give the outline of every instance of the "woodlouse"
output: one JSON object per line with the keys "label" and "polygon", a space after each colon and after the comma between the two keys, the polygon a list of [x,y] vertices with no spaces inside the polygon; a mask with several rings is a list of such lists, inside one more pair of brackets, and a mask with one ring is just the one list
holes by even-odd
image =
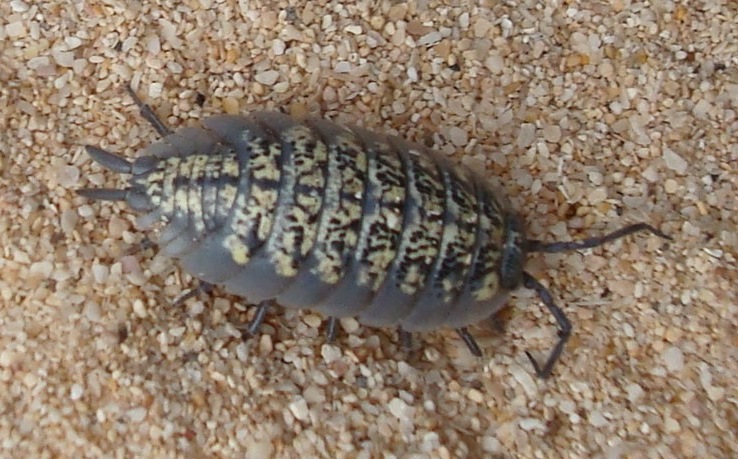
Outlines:
{"label": "woodlouse", "polygon": [[466,327],[492,315],[505,304],[510,291],[522,285],[534,290],[558,323],[560,337],[543,366],[526,352],[539,377],[548,378],[571,333],[571,324],[545,287],[523,269],[529,252],[560,252],[595,247],[624,236],[644,230],[668,239],[664,233],[645,223],[632,224],[604,236],[579,241],[546,243],[526,238],[521,220],[500,195],[477,175],[444,159],[424,146],[311,117],[299,121],[281,113],[260,112],[247,116],[222,115],[204,119],[201,127],[170,131],[128,86],[142,116],[157,130],[163,139],[150,145],[133,162],[94,146],[86,147],[90,156],[108,170],[133,175],[127,188],[80,189],[79,194],[97,200],[126,201],[134,210],[146,213],[138,218],[141,227],[164,223],[158,243],[163,252],[179,261],[183,269],[208,285],[219,285],[259,306],[244,335],[254,334],[271,304],[316,310],[328,317],[328,340],[334,339],[337,317],[355,316],[368,326],[397,326],[405,343],[411,332],[454,327],[474,355],[482,353]]}

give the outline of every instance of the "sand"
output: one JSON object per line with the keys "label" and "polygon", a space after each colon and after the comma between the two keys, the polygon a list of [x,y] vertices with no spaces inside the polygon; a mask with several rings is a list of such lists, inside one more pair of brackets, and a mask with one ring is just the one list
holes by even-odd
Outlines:
{"label": "sand", "polygon": [[[495,1],[333,2],[202,0],[145,2],[8,0],[0,3],[0,229],[0,457],[405,457],[728,457],[738,450],[737,329],[738,177],[738,9],[735,2],[610,1]],[[121,179],[93,164],[81,146],[91,143],[129,157],[157,138],[123,89],[129,82],[172,128],[191,126],[207,115],[277,108],[297,116],[310,113],[391,133],[429,145],[496,180],[525,220],[530,238],[567,240],[601,233],[644,220],[675,237],[671,243],[643,234],[580,253],[531,256],[526,269],[547,285],[574,325],[574,335],[550,380],[537,380],[524,351],[542,358],[553,346],[556,331],[551,317],[530,290],[514,293],[501,331],[487,321],[472,329],[485,353],[482,359],[472,358],[454,332],[447,329],[415,337],[413,353],[400,348],[395,330],[365,328],[352,319],[342,320],[337,342],[326,345],[319,315],[278,309],[270,314],[260,336],[241,343],[237,328],[251,317],[254,309],[221,291],[200,295],[175,308],[172,301],[196,283],[152,250],[136,250],[145,234],[134,228],[134,213],[120,204],[95,203],[74,194],[77,187],[121,185]]]}

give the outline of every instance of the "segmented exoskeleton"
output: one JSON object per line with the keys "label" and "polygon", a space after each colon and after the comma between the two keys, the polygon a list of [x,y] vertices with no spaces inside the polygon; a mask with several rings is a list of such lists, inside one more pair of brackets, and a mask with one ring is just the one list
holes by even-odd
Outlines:
{"label": "segmented exoskeleton", "polygon": [[147,146],[134,162],[92,146],[86,148],[91,157],[107,169],[132,176],[125,189],[82,189],[79,194],[98,200],[126,201],[134,210],[145,213],[138,219],[141,226],[163,225],[158,243],[163,252],[179,261],[183,269],[208,285],[216,285],[259,306],[246,334],[254,334],[270,304],[315,310],[328,317],[329,340],[334,337],[336,318],[354,316],[366,326],[397,326],[406,340],[409,333],[447,327],[456,329],[474,355],[482,354],[466,327],[494,314],[507,301],[508,293],[521,285],[534,290],[558,322],[560,339],[543,366],[527,353],[539,377],[548,377],[571,332],[571,325],[548,291],[524,269],[528,252],[557,252],[594,247],[643,229],[666,239],[667,235],[642,222],[600,237],[572,242],[545,243],[526,238],[522,222],[498,192],[476,174],[453,164],[421,145],[312,117],[298,120],[277,112],[260,112],[245,116],[222,115],[204,119],[201,127],[171,131],[128,89],[142,113],[164,139]]}

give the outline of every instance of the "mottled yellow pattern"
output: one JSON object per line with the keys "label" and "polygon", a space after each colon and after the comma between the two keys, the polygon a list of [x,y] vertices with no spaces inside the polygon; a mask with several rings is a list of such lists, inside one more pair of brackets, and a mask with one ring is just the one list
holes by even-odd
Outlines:
{"label": "mottled yellow pattern", "polygon": [[282,145],[291,151],[289,163],[283,165],[283,179],[280,190],[280,201],[275,219],[275,226],[266,248],[278,274],[282,276],[291,277],[297,275],[299,261],[305,257],[314,244],[317,232],[316,222],[322,206],[322,201],[325,184],[325,171],[328,157],[326,146],[316,138],[312,130],[304,126],[296,126],[281,134]]}

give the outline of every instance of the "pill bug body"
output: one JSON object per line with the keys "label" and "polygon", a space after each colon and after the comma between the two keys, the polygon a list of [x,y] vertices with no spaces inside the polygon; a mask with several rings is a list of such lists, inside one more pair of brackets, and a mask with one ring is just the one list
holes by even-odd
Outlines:
{"label": "pill bug body", "polygon": [[522,284],[535,290],[554,315],[562,331],[560,341],[542,368],[531,358],[539,375],[547,377],[569,334],[570,325],[547,291],[523,270],[528,251],[560,251],[593,246],[642,229],[662,234],[644,223],[625,228],[619,233],[578,243],[542,243],[526,239],[522,223],[499,193],[473,172],[460,167],[420,145],[315,118],[298,120],[277,112],[259,112],[244,116],[222,115],[204,119],[201,127],[190,127],[171,132],[132,94],[146,116],[164,137],[145,148],[133,163],[96,147],[87,147],[91,156],[108,169],[132,175],[126,189],[87,189],[80,192],[93,199],[123,200],[140,213],[140,226],[162,225],[158,244],[164,253],[178,260],[184,270],[206,283],[218,285],[254,304],[277,303],[285,307],[311,309],[331,318],[354,316],[365,325],[398,327],[405,332],[424,331],[445,327],[456,328],[475,354],[480,352],[465,327],[494,314],[505,302],[509,292]]}
{"label": "pill bug body", "polygon": [[501,283],[500,267],[518,273],[525,258],[515,245],[504,246],[510,230],[521,226],[492,188],[464,168],[454,167],[426,148],[389,137],[312,118],[298,122],[284,114],[263,112],[244,116],[215,116],[204,120],[200,128],[183,128],[146,147],[132,166],[132,177],[125,201],[141,213],[140,227],[163,221],[159,243],[161,251],[178,260],[185,271],[208,283],[219,285],[255,304],[271,299],[285,307],[308,308],[332,317],[357,316],[360,322],[373,326],[399,326],[408,331],[425,331],[451,324],[455,329],[474,323],[494,312],[520,280],[519,274]]}

